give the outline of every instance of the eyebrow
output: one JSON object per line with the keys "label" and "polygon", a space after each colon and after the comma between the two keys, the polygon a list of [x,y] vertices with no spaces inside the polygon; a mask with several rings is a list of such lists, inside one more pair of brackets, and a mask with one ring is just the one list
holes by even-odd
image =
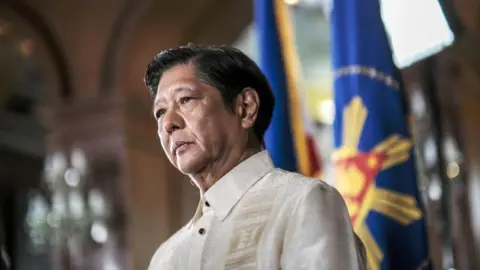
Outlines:
{"label": "eyebrow", "polygon": [[[171,87],[172,88],[176,88],[173,90],[173,94],[175,94],[179,92],[186,91],[192,91],[192,89],[184,84],[179,84]],[[160,102],[164,101],[164,98],[158,98],[160,99],[155,99],[152,109],[153,113],[155,113],[155,108]]]}

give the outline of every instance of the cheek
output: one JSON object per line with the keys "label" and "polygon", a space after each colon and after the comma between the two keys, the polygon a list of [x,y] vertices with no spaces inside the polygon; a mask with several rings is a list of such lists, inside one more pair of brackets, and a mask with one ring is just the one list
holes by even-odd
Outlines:
{"label": "cheek", "polygon": [[193,118],[187,123],[189,131],[194,135],[197,141],[201,147],[205,150],[211,150],[212,145],[214,146],[218,136],[217,134],[219,127],[215,123],[213,117],[208,117],[202,116],[204,117],[197,117]]}
{"label": "cheek", "polygon": [[189,130],[189,132],[193,133],[196,138],[201,141],[204,141],[208,135],[210,127],[209,120],[208,118],[202,117],[192,117],[191,121],[188,121],[187,125]]}
{"label": "cheek", "polygon": [[161,132],[159,132],[157,133],[162,147],[164,151],[167,156],[170,156],[169,149],[169,144],[167,139],[165,135],[164,137]]}
{"label": "cheek", "polygon": [[228,114],[222,101],[215,102],[211,100],[205,100],[205,102],[186,114],[185,116],[187,128],[192,134],[201,148],[205,151],[214,154],[218,153],[225,144],[228,139],[228,133],[227,131],[231,125]]}
{"label": "cheek", "polygon": [[202,148],[206,151],[214,155],[218,154],[225,147],[230,136],[228,132],[232,124],[226,121],[222,121],[221,117],[211,116],[213,117],[204,118],[198,121],[195,130],[195,135],[200,143]]}

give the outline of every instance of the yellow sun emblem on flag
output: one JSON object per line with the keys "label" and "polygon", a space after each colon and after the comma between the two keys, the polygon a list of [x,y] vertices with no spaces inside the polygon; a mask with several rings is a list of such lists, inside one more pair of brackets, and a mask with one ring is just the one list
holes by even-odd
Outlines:
{"label": "yellow sun emblem on flag", "polygon": [[392,135],[378,144],[369,152],[359,152],[358,147],[359,142],[368,113],[360,97],[354,97],[349,105],[345,107],[343,114],[343,138],[341,147],[333,154],[333,159],[338,189],[345,201],[350,215],[354,229],[365,245],[367,252],[368,269],[379,270],[383,257],[383,253],[370,231],[365,221],[365,219],[371,210],[382,214],[405,226],[411,224],[422,217],[422,212],[417,206],[416,201],[414,197],[375,186],[375,178],[381,171],[402,163],[409,159],[412,144],[410,140],[402,138],[398,135]]}

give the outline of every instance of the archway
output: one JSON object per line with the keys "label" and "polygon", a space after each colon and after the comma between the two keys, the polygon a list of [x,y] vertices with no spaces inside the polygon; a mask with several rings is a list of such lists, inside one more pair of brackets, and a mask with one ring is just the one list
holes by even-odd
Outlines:
{"label": "archway", "polygon": [[[2,5],[0,12],[0,165],[0,200],[2,205],[0,220],[3,224],[3,231],[0,235],[0,243],[10,256],[2,256],[4,263],[14,265],[15,269],[50,269],[49,265],[48,254],[36,252],[24,227],[28,200],[28,191],[37,188],[40,184],[41,175],[46,147],[46,136],[53,127],[53,107],[56,102],[61,102],[62,92],[61,88],[67,85],[60,74],[57,59],[51,54],[52,48],[43,34],[33,27],[31,20],[23,17],[14,9]],[[36,23],[37,28],[42,26]]]}

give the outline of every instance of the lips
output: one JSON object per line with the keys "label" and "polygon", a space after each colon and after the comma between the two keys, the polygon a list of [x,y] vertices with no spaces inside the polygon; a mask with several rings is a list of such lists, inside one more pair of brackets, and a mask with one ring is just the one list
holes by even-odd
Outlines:
{"label": "lips", "polygon": [[180,148],[186,145],[192,144],[190,143],[192,142],[182,141],[179,141],[172,143],[171,148],[171,152],[174,156]]}

